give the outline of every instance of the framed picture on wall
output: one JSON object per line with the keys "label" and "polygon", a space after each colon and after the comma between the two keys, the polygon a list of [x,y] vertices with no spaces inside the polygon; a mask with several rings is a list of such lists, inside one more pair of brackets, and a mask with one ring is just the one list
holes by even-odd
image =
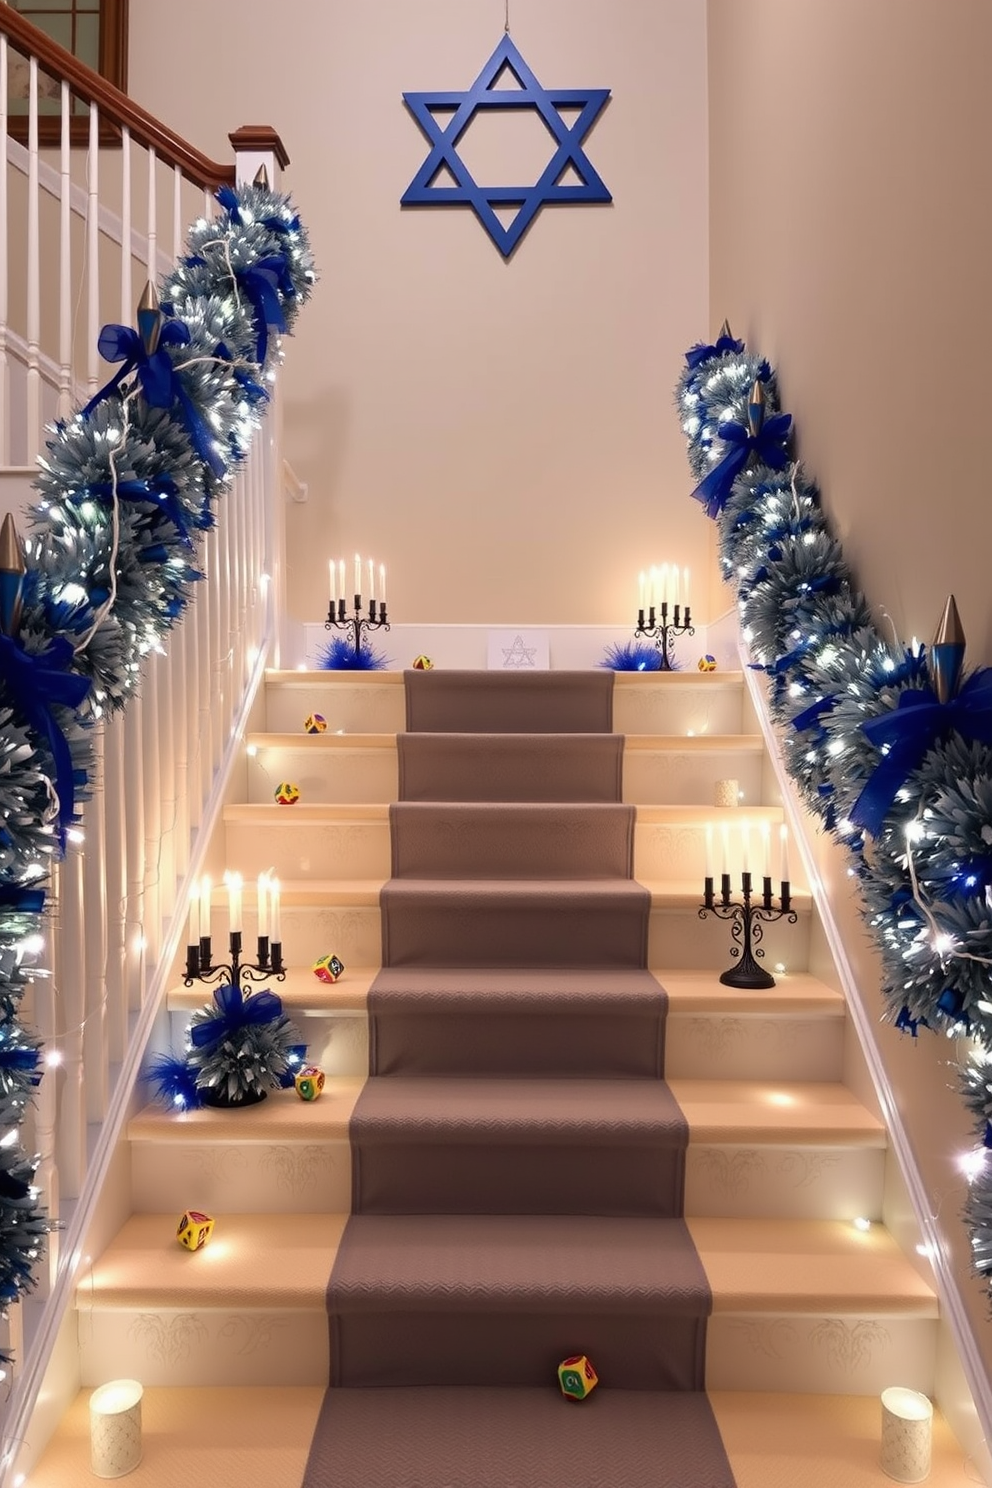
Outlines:
{"label": "framed picture on wall", "polygon": [[[53,41],[123,92],[127,87],[128,0],[9,0],[14,9]],[[10,133],[26,143],[29,78],[28,59],[13,50],[9,56]],[[39,110],[39,142],[45,146],[59,143],[60,82],[39,68],[38,90]],[[71,98],[71,143],[85,146],[88,136],[88,108],[79,98]],[[101,142],[110,143],[116,136],[116,131],[101,127]]]}

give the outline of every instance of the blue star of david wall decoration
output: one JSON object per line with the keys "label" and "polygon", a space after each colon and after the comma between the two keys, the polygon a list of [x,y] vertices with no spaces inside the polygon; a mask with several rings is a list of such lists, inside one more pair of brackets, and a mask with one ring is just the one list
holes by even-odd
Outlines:
{"label": "blue star of david wall decoration", "polygon": [[[613,198],[581,146],[610,96],[610,89],[543,89],[507,33],[468,90],[463,92],[404,92],[403,98],[432,148],[401,200],[401,206],[437,206],[470,205],[504,258],[508,259],[544,204],[609,203]],[[556,145],[550,161],[534,186],[480,187],[458,154],[458,143],[478,110],[534,109],[543,121]],[[517,205],[518,211],[509,226],[504,226],[493,207]],[[497,89],[497,80],[507,67],[520,87]],[[446,169],[455,185],[433,184]],[[562,177],[574,171],[581,184],[562,183]],[[560,112],[561,108],[579,112],[569,124]]]}

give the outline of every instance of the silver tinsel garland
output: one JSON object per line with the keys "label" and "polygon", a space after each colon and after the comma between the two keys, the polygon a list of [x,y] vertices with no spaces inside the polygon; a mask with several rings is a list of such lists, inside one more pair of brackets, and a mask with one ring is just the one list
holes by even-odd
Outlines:
{"label": "silver tinsel garland", "polygon": [[[866,723],[889,715],[907,690],[918,692],[930,682],[925,651],[890,642],[878,632],[820,507],[818,493],[796,461],[786,470],[772,470],[753,454],[717,514],[722,574],[736,585],[742,630],[755,664],[769,675],[768,704],[778,725],[783,756],[804,803],[851,853],[851,870],[861,888],[865,920],[881,952],[886,1016],[913,1038],[921,1028],[973,1038],[974,1055],[960,1077],[979,1143],[992,1148],[992,747],[946,730],[907,775],[871,844],[851,819],[863,790],[884,756],[863,730]],[[765,362],[725,343],[701,358],[695,347],[675,392],[680,420],[688,441],[688,463],[697,480],[707,474],[728,448],[718,426],[734,422],[746,431],[750,390],[755,377],[763,382],[767,416],[779,410],[775,377]],[[992,1287],[992,1172],[987,1165],[971,1182],[967,1207],[974,1263]]]}
{"label": "silver tinsel garland", "polygon": [[[252,432],[266,408],[266,389],[278,356],[277,333],[290,329],[316,278],[308,238],[289,199],[254,184],[220,193],[223,209],[215,220],[199,220],[188,236],[188,255],[158,288],[165,322],[175,328],[165,339],[175,393],[170,408],[150,407],[134,374],[52,429],[35,483],[38,495],[25,545],[23,612],[15,646],[29,656],[69,657],[68,672],[91,683],[79,708],[53,705],[51,712],[70,749],[77,801],[85,798],[90,757],[89,728],[96,717],[122,709],[139,686],[143,658],[181,618],[200,573],[196,549],[249,446]],[[54,763],[47,738],[22,717],[6,678],[0,678],[0,1115],[0,1310],[29,1290],[50,1224],[33,1183],[37,1163],[21,1147],[17,1131],[39,1073],[39,1046],[18,1020],[21,997],[31,981],[44,917],[41,893],[61,844],[53,797]]]}

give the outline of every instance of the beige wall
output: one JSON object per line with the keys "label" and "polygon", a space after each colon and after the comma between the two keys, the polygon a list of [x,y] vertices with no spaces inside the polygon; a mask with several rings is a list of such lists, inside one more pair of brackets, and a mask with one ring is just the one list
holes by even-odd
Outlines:
{"label": "beige wall", "polygon": [[[290,591],[294,618],[316,620],[326,608],[326,557],[362,549],[388,563],[393,617],[410,622],[619,623],[633,613],[638,568],[670,558],[694,569],[700,598],[709,542],[705,520],[692,501],[671,393],[684,348],[707,331],[705,8],[701,0],[510,0],[511,35],[545,86],[609,86],[614,96],[587,141],[587,151],[615,196],[612,207],[546,209],[507,265],[469,211],[400,211],[399,198],[425,156],[426,144],[401,102],[402,90],[468,87],[503,34],[500,0],[239,1],[131,0],[130,86],[134,96],[208,151],[227,159],[227,130],[243,122],[272,122],[282,133],[293,161],[286,178],[311,229],[323,278],[286,357],[286,451],[312,497],[289,512]],[[493,180],[505,182],[533,161],[533,134],[514,126],[499,140],[491,128],[472,145]],[[186,36],[177,87],[174,38]]]}
{"label": "beige wall", "polygon": [[[957,595],[973,665],[992,663],[992,609],[988,602],[987,358],[992,318],[987,282],[992,255],[992,195],[987,188],[992,130],[992,4],[979,0],[709,0],[712,319],[723,317],[778,366],[785,406],[796,415],[800,450],[869,599],[907,641],[913,633],[929,640],[948,591]],[[970,1274],[967,1234],[959,1218],[964,1189],[953,1158],[972,1142],[947,1062],[952,1046],[935,1038],[905,1039],[881,1024],[876,958],[869,952],[839,850],[823,849],[820,868],[839,914],[862,994],[920,1167],[924,1189],[962,1286],[986,1375],[992,1370],[992,1343],[985,1290]]]}

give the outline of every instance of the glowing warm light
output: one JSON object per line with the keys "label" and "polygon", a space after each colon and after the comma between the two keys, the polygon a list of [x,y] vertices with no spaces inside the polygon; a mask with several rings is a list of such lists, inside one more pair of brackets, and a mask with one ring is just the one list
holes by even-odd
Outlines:
{"label": "glowing warm light", "polygon": [[959,1169],[965,1176],[969,1183],[975,1181],[984,1172],[986,1164],[986,1150],[979,1148],[960,1155],[957,1160]]}
{"label": "glowing warm light", "polygon": [[85,840],[85,835],[82,829],[75,827],[69,827],[66,834],[68,841],[74,844],[82,844]]}
{"label": "glowing warm light", "polygon": [[769,1104],[786,1107],[796,1104],[795,1097],[792,1096],[785,1092],[772,1091],[768,1093],[767,1098]]}
{"label": "glowing warm light", "polygon": [[258,747],[254,743],[247,745],[246,752],[248,756],[254,758],[258,753]]}
{"label": "glowing warm light", "polygon": [[871,1229],[871,1222],[867,1217],[860,1216],[853,1219],[853,1225],[855,1229],[863,1233],[868,1233]]}
{"label": "glowing warm light", "polygon": [[63,1055],[61,1051],[57,1049],[51,1049],[46,1051],[45,1056],[45,1062],[48,1067],[59,1067],[63,1062]]}

